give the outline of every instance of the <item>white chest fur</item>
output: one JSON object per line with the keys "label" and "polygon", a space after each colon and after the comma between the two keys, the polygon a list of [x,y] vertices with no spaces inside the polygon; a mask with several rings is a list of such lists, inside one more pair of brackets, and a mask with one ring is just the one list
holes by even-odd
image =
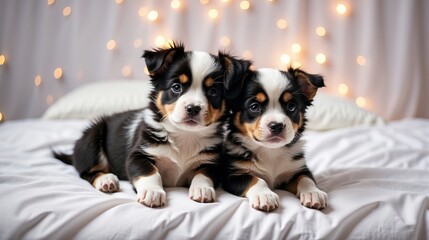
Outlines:
{"label": "white chest fur", "polygon": [[168,138],[169,144],[164,144],[156,146],[142,147],[142,150],[154,156],[156,160],[155,164],[161,174],[163,186],[166,187],[183,186],[189,184],[193,175],[193,170],[202,164],[210,162],[214,160],[214,155],[201,153],[202,150],[220,143],[222,139],[202,137],[197,133],[181,132],[177,132],[175,133],[171,133]]}
{"label": "white chest fur", "polygon": [[305,165],[305,161],[303,158],[297,160],[293,159],[294,155],[302,151],[303,142],[298,142],[290,148],[280,148],[274,149],[272,148],[258,147],[251,149],[253,153],[254,157],[251,163],[243,164],[239,162],[237,164],[239,168],[244,169],[249,172],[265,180],[270,188],[275,188],[284,181],[288,181],[293,174],[302,169]]}

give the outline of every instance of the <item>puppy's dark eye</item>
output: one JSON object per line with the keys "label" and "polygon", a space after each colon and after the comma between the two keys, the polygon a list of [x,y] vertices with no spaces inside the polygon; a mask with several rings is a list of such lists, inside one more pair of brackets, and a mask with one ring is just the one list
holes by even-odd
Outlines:
{"label": "puppy's dark eye", "polygon": [[287,110],[290,112],[294,112],[296,110],[296,106],[295,102],[288,102],[286,106]]}
{"label": "puppy's dark eye", "polygon": [[249,108],[250,111],[254,113],[259,113],[261,110],[259,103],[255,103],[257,102],[253,103],[252,103]]}
{"label": "puppy's dark eye", "polygon": [[216,97],[218,94],[218,90],[215,88],[210,88],[208,91],[208,95],[212,97]]}
{"label": "puppy's dark eye", "polygon": [[175,93],[178,94],[182,92],[182,86],[178,83],[176,83],[171,86],[171,90]]}

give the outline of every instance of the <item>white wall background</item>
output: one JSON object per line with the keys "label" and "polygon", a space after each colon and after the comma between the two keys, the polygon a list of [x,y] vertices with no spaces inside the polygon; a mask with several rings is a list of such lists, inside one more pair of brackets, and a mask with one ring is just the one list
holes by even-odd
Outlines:
{"label": "white wall background", "polygon": [[[354,100],[359,97],[364,99],[364,107],[381,115],[389,120],[411,117],[429,117],[429,1],[419,0],[273,0],[249,0],[250,8],[246,10],[241,9],[242,0],[179,0],[179,9],[172,8],[172,1],[142,0],[33,0],[0,0],[0,110],[3,121],[16,119],[40,117],[48,106],[73,89],[85,83],[110,79],[147,79],[144,70],[144,61],[140,58],[143,50],[161,45],[163,40],[177,39],[184,42],[187,49],[208,51],[214,53],[221,49],[229,50],[235,55],[252,59],[257,67],[268,67],[285,68],[290,64],[302,65],[302,69],[312,73],[322,73],[326,78],[327,88],[323,90],[339,96],[339,86],[344,83],[348,88],[348,92],[342,96]],[[322,64],[316,63],[315,56],[322,52],[326,57],[326,62]],[[335,10],[339,3],[345,4],[347,10],[345,14],[340,14]],[[322,25],[326,31],[326,36],[319,36],[315,30]],[[281,18],[287,22],[287,28],[281,29],[276,25]],[[152,10],[157,11],[158,17],[154,22],[148,19]],[[294,43],[300,44],[302,50],[295,54],[291,48]],[[53,76],[57,67],[62,68],[62,75],[58,80]],[[281,62],[281,55],[290,55],[291,63]],[[106,47],[110,40],[115,40],[115,49],[110,50]],[[209,13],[214,8],[218,13],[217,18],[210,18]],[[67,9],[72,10],[68,16],[63,14]]]}

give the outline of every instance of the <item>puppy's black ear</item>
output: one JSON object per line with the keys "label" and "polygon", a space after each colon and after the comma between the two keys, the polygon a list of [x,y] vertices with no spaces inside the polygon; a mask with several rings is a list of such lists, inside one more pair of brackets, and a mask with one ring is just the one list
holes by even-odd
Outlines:
{"label": "puppy's black ear", "polygon": [[288,72],[294,76],[297,80],[301,90],[307,97],[310,101],[311,100],[313,99],[317,92],[318,88],[325,87],[324,80],[322,76],[320,75],[307,73],[299,69],[295,69],[289,68]]}
{"label": "puppy's black ear", "polygon": [[150,76],[153,77],[163,73],[174,60],[181,56],[183,57],[185,53],[183,44],[179,42],[172,42],[168,48],[163,48],[151,50],[146,50],[142,56],[145,60]]}
{"label": "puppy's black ear", "polygon": [[243,60],[235,58],[230,55],[225,53],[219,52],[218,55],[225,72],[224,75],[224,80],[225,96],[227,100],[231,100],[235,98],[240,94],[243,83],[245,76],[251,65],[251,62],[247,60]]}

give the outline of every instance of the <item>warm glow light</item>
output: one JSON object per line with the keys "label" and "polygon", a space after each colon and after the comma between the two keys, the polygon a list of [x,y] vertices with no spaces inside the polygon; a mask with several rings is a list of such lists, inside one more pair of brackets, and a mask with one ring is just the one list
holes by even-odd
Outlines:
{"label": "warm glow light", "polygon": [[157,11],[155,10],[151,10],[153,11],[149,11],[147,15],[148,20],[152,21],[156,21],[158,19],[159,15]]}
{"label": "warm glow light", "polygon": [[251,59],[253,57],[253,53],[249,50],[246,50],[244,51],[242,57],[243,55],[243,58],[247,59]]}
{"label": "warm glow light", "polygon": [[323,53],[319,53],[315,56],[317,57],[315,58],[317,63],[322,64],[326,62],[326,57]]}
{"label": "warm glow light", "polygon": [[316,34],[321,37],[325,36],[326,34],[326,29],[324,27],[320,26],[316,28]]}
{"label": "warm glow light", "polygon": [[287,22],[285,19],[279,19],[277,22],[277,26],[279,29],[283,29],[287,28],[288,23]]}
{"label": "warm glow light", "polygon": [[338,5],[337,3],[336,9],[337,13],[341,14],[342,15],[346,14],[347,10],[347,8],[344,4],[340,3]]}
{"label": "warm glow light", "polygon": [[220,0],[223,2],[228,3],[230,1],[228,0]]}
{"label": "warm glow light", "polygon": [[254,65],[250,65],[249,69],[253,71],[256,71],[256,66]]}
{"label": "warm glow light", "polygon": [[200,3],[203,4],[208,4],[210,0],[200,0]]}
{"label": "warm glow light", "polygon": [[221,37],[220,42],[221,46],[226,47],[230,45],[230,38],[226,36],[222,36],[224,37]]}
{"label": "warm glow light", "polygon": [[121,4],[125,1],[123,0],[116,0],[115,1],[117,4]]}
{"label": "warm glow light", "polygon": [[296,43],[295,43],[293,44],[292,44],[291,48],[292,52],[297,53],[301,52],[302,49],[300,44]]}
{"label": "warm glow light", "polygon": [[49,0],[47,1],[48,5],[51,5],[55,3],[55,0]]}
{"label": "warm glow light", "polygon": [[250,7],[250,2],[245,0],[243,1],[241,1],[240,4],[240,8],[243,10],[248,10]]}
{"label": "warm glow light", "polygon": [[292,67],[295,68],[299,68],[303,65],[298,61],[294,61],[292,64]]}
{"label": "warm glow light", "polygon": [[136,48],[140,48],[141,47],[143,43],[142,39],[139,38],[135,40],[133,44],[134,47]]}
{"label": "warm glow light", "polygon": [[362,108],[365,107],[366,103],[366,99],[362,97],[357,97],[356,100],[356,104],[357,106]]}
{"label": "warm glow light", "polygon": [[53,95],[49,94],[46,98],[46,102],[48,105],[52,105],[53,101],[54,103],[54,99]]}
{"label": "warm glow light", "polygon": [[6,60],[6,57],[4,55],[0,55],[0,66],[5,64]]}
{"label": "warm glow light", "polygon": [[170,6],[174,9],[176,9],[180,8],[181,4],[180,0],[172,0],[170,5],[172,5]]}
{"label": "warm glow light", "polygon": [[36,75],[36,77],[34,79],[34,83],[36,87],[39,87],[41,85],[42,81],[42,79],[40,75]]}
{"label": "warm glow light", "polygon": [[54,77],[55,79],[59,79],[61,78],[63,73],[61,68],[59,67],[55,69],[54,72]]}
{"label": "warm glow light", "polygon": [[3,115],[0,111],[0,122],[4,121],[3,120]]}
{"label": "warm glow light", "polygon": [[146,16],[147,12],[148,14],[148,8],[144,7],[140,8],[138,12],[139,16],[143,17]]}
{"label": "warm glow light", "polygon": [[362,66],[365,65],[366,61],[365,57],[361,56],[358,56],[356,60],[358,64]]}
{"label": "warm glow light", "polygon": [[72,7],[68,6],[64,8],[63,11],[63,15],[65,16],[69,16],[71,13],[71,8]]}
{"label": "warm glow light", "polygon": [[125,66],[121,69],[123,70],[121,71],[123,76],[125,77],[129,77],[131,75],[132,71],[131,67],[129,66]]}
{"label": "warm glow light", "polygon": [[343,83],[338,86],[338,90],[341,95],[345,95],[347,94],[349,90],[347,85]]}
{"label": "warm glow light", "polygon": [[282,64],[290,64],[291,60],[291,59],[290,55],[286,54],[282,54],[284,55],[281,55],[280,60]]}
{"label": "warm glow light", "polygon": [[160,35],[156,37],[155,40],[155,44],[157,47],[161,47],[164,46],[166,42],[164,37]]}
{"label": "warm glow light", "polygon": [[109,40],[107,43],[107,49],[109,50],[113,50],[116,46],[116,42],[113,40]]}
{"label": "warm glow light", "polygon": [[144,72],[147,76],[148,75],[150,74],[148,69],[146,65],[144,68]]}
{"label": "warm glow light", "polygon": [[217,9],[210,9],[208,14],[211,19],[216,19],[218,17],[219,13]]}

